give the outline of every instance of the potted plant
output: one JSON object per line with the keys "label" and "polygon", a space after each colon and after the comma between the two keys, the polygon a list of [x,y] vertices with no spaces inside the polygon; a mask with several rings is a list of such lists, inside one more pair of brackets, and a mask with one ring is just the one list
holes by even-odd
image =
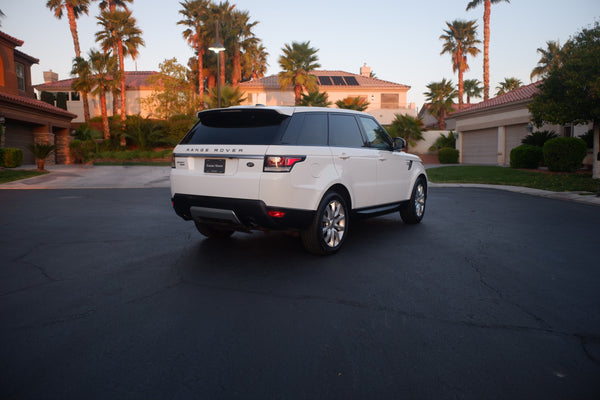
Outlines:
{"label": "potted plant", "polygon": [[29,150],[32,152],[36,159],[38,171],[44,171],[45,164],[45,160],[49,154],[56,150],[56,146],[55,145],[40,143],[36,143],[28,146]]}

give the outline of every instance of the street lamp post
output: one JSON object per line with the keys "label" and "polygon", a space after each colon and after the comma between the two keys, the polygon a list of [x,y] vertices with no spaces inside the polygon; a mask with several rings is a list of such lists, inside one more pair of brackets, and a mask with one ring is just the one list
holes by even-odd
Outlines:
{"label": "street lamp post", "polygon": [[217,63],[218,77],[217,81],[218,103],[218,108],[221,108],[221,86],[220,81],[221,81],[220,58],[220,52],[225,50],[225,48],[221,42],[219,38],[219,23],[220,22],[216,21],[216,36],[215,41],[209,49],[217,54]]}

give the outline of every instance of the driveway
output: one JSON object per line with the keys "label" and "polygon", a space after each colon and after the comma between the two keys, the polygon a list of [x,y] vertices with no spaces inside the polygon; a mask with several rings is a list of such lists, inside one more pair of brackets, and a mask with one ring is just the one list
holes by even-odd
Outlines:
{"label": "driveway", "polygon": [[490,189],[433,187],[423,224],[407,227],[396,214],[355,223],[344,249],[332,257],[315,257],[304,252],[297,237],[276,233],[235,234],[227,241],[206,240],[171,210],[168,188],[47,190],[0,190],[0,254],[0,399],[407,399],[598,399],[600,395],[600,271],[597,260],[600,214],[594,206]]}

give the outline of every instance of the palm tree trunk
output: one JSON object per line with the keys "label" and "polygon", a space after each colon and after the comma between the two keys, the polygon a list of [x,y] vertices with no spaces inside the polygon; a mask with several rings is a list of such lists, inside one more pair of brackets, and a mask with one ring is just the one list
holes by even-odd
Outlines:
{"label": "palm tree trunk", "polygon": [[104,91],[100,91],[101,112],[102,120],[103,132],[103,136],[105,140],[109,140],[110,138],[110,131],[107,112],[107,106],[106,95]]}
{"label": "palm tree trunk", "polygon": [[67,9],[69,24],[73,40],[76,58],[81,56],[80,46],[77,29],[77,24],[74,10],[72,5],[68,4],[70,3],[66,1],[65,5]]}
{"label": "palm tree trunk", "polygon": [[121,73],[121,92],[120,96],[121,100],[121,117],[120,119],[123,124],[126,119],[126,89],[125,78],[124,61],[123,48],[123,44],[121,40],[119,40],[117,45],[118,47],[119,66]]}
{"label": "palm tree trunk", "polygon": [[91,118],[90,111],[89,103],[88,98],[88,93],[87,91],[83,91],[82,94],[83,98],[84,118],[84,119],[86,123],[89,122],[90,118]]}
{"label": "palm tree trunk", "polygon": [[[72,5],[67,2],[65,5],[67,9],[69,24],[70,29],[73,40],[75,53],[76,57],[81,57],[81,53],[79,41],[77,28],[77,24],[74,10]],[[85,122],[88,122],[90,118],[90,111],[88,98],[86,93],[84,91],[83,96],[84,118]]]}
{"label": "palm tree trunk", "polygon": [[241,80],[241,57],[240,50],[241,49],[237,48],[234,50],[233,59],[232,84],[232,86],[236,87]]}
{"label": "palm tree trunk", "polygon": [[461,65],[458,70],[458,94],[459,106],[459,110],[463,108],[463,96],[464,92],[463,69]]}
{"label": "palm tree trunk", "polygon": [[204,48],[199,44],[197,48],[198,56],[198,95],[200,99],[202,99],[204,92],[204,79],[203,62]]}
{"label": "palm tree trunk", "polygon": [[483,71],[484,97],[484,101],[489,99],[489,53],[490,31],[490,24],[491,4],[491,0],[484,0],[484,48]]}
{"label": "palm tree trunk", "polygon": [[225,84],[225,71],[226,73],[225,66],[225,53],[226,52],[222,51],[220,53],[219,51],[220,63],[220,81],[222,88]]}
{"label": "palm tree trunk", "polygon": [[301,85],[296,85],[295,88],[295,105],[299,105],[301,101],[302,87]]}

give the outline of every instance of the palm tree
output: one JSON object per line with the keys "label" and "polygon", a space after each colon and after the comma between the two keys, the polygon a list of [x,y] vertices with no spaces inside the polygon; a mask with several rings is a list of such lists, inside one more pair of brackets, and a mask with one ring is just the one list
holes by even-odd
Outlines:
{"label": "palm tree", "polygon": [[516,89],[522,86],[522,81],[519,79],[514,77],[504,78],[504,82],[500,82],[498,86],[496,87],[497,91],[496,92],[496,96],[502,95],[506,93]]}
{"label": "palm tree", "polygon": [[471,0],[468,4],[466,8],[467,11],[483,3],[484,5],[484,15],[483,19],[484,23],[484,49],[483,72],[484,96],[484,101],[489,99],[489,54],[490,32],[490,26],[491,4],[495,4],[504,1],[510,3],[510,0]]}
{"label": "palm tree", "polygon": [[541,58],[538,62],[538,64],[532,71],[530,77],[532,81],[535,76],[539,76],[541,78],[545,78],[549,72],[552,67],[556,66],[560,66],[560,59],[561,47],[559,41],[546,41],[547,49],[539,48],[538,47],[537,52],[541,54]]}
{"label": "palm tree", "polygon": [[335,103],[338,108],[343,109],[349,109],[359,111],[365,111],[370,104],[364,97],[359,96],[353,97],[349,96],[341,100],[339,100]]}
{"label": "palm tree", "polygon": [[[234,87],[230,85],[226,85],[221,88],[221,106],[226,107],[235,106],[240,104],[247,99],[243,97],[245,93],[240,91],[239,87]],[[207,104],[208,108],[218,108],[218,93],[216,88],[214,88],[210,91],[210,95],[204,95],[204,102]]]}
{"label": "palm tree", "polygon": [[292,42],[291,46],[287,43],[282,50],[284,54],[279,57],[279,63],[282,70],[279,74],[278,81],[284,92],[290,84],[294,86],[295,100],[297,106],[301,100],[301,95],[304,90],[309,91],[313,91],[318,88],[317,79],[310,72],[320,67],[316,54],[318,50],[310,47],[310,41],[301,43]]}
{"label": "palm tree", "polygon": [[464,87],[464,93],[467,98],[467,104],[471,104],[470,103],[471,98],[481,98],[482,93],[483,89],[481,86],[481,82],[477,79],[468,79],[470,80],[465,80],[463,85]]}
{"label": "palm tree", "polygon": [[476,46],[480,42],[476,37],[476,29],[475,20],[469,21],[455,20],[451,23],[446,22],[448,29],[444,30],[445,34],[440,36],[440,40],[444,40],[443,51],[439,54],[449,53],[452,57],[453,71],[458,73],[458,86],[459,109],[463,106],[463,73],[469,69],[467,61],[467,55],[476,56],[480,51]]}
{"label": "palm tree", "polygon": [[100,43],[105,53],[116,46],[119,65],[121,83],[120,87],[121,95],[121,121],[123,124],[126,119],[126,92],[124,62],[124,57],[127,55],[135,59],[138,54],[138,47],[146,44],[141,36],[142,32],[136,25],[136,20],[131,15],[131,11],[115,11],[113,12],[103,11],[98,19],[98,24],[104,28],[104,29],[96,33],[96,41]]}
{"label": "palm tree", "polygon": [[37,143],[28,145],[29,150],[32,152],[37,161],[37,171],[44,171],[45,167],[45,160],[52,152],[56,150],[56,145],[48,143]]}
{"label": "palm tree", "polygon": [[[73,64],[71,74],[76,77],[72,84],[73,91],[74,90],[82,93],[82,97],[86,99],[93,88],[91,82],[91,76],[89,63],[81,57],[74,57]],[[90,118],[90,111],[88,106],[87,110],[84,106],[84,118],[87,123]]]}
{"label": "palm tree", "polygon": [[250,17],[248,11],[240,11],[234,10],[230,18],[231,22],[230,33],[231,45],[233,49],[232,85],[235,86],[242,80],[242,62],[241,49],[245,49],[254,44],[258,44],[258,40],[252,32],[252,28],[258,24],[258,21],[249,22]]}
{"label": "palm tree", "polygon": [[[129,10],[127,3],[132,3],[134,0],[102,0],[99,5],[100,11],[108,11],[113,12],[117,10],[117,6],[127,11]],[[119,106],[118,92],[115,91],[113,94],[113,106],[112,104],[113,115],[115,115]],[[113,47],[113,54],[118,54],[118,51],[116,43]]]}
{"label": "palm tree", "polygon": [[89,55],[89,59],[86,61],[89,65],[89,70],[91,78],[91,86],[94,88],[91,92],[92,95],[97,95],[100,97],[103,132],[103,136],[105,140],[110,139],[110,132],[108,118],[106,99],[106,93],[111,91],[118,86],[121,78],[121,72],[118,66],[118,61],[116,57],[112,56],[111,52],[104,53],[94,50],[90,50]]}
{"label": "palm tree", "polygon": [[439,122],[439,126],[443,131],[445,128],[445,116],[453,111],[453,107],[454,103],[453,99],[457,96],[457,92],[452,82],[453,81],[447,81],[444,77],[441,82],[433,82],[427,85],[429,91],[424,93],[429,104],[429,110],[430,114],[437,118]]}
{"label": "palm tree", "polygon": [[327,107],[332,104],[328,99],[328,94],[325,92],[320,92],[317,90],[307,93],[309,94],[302,94],[302,98],[299,104],[300,106],[321,107]]}
{"label": "palm tree", "polygon": [[185,0],[179,4],[184,8],[178,12],[183,16],[183,19],[177,22],[178,25],[182,25],[186,27],[182,34],[190,46],[194,49],[197,54],[198,74],[198,94],[201,98],[204,92],[203,57],[209,44],[207,36],[212,27],[208,22],[210,1],[206,0]]}
{"label": "palm tree", "polygon": [[407,143],[407,147],[406,150],[408,150],[408,145],[415,146],[417,141],[424,140],[422,133],[425,130],[423,120],[407,115],[395,114],[395,118],[392,122],[389,129],[392,136],[397,137],[401,137],[405,139]]}
{"label": "palm tree", "polygon": [[[90,3],[90,0],[48,0],[46,6],[53,11],[56,18],[61,19],[65,9],[69,21],[69,25],[73,41],[75,53],[75,57],[81,57],[81,53],[77,28],[77,19],[83,14],[87,15]],[[84,94],[83,98],[84,116],[86,122],[88,122],[90,118],[90,112],[88,98]]]}
{"label": "palm tree", "polygon": [[255,80],[265,75],[268,66],[267,59],[269,54],[263,44],[262,45],[258,39],[256,42],[251,44],[245,48],[245,51],[242,56],[242,80],[247,80],[251,79]]}
{"label": "palm tree", "polygon": [[112,12],[116,11],[117,6],[118,7],[125,9],[123,10],[129,11],[128,6],[127,8],[127,3],[133,3],[133,0],[103,0],[99,2],[99,7],[101,11],[108,11]]}

